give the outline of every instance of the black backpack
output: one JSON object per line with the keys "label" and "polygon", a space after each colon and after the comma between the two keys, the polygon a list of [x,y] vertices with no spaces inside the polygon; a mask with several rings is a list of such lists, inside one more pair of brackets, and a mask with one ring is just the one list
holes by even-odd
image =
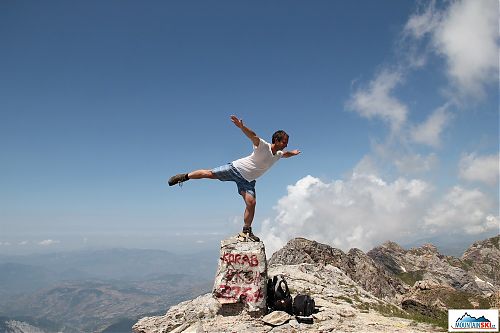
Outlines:
{"label": "black backpack", "polygon": [[294,299],[293,302],[293,314],[297,316],[310,316],[313,314],[315,307],[315,302],[313,298],[311,296],[298,294]]}
{"label": "black backpack", "polygon": [[292,307],[292,298],[290,294],[288,286],[286,281],[282,275],[278,275],[268,280],[267,289],[267,304],[271,312],[272,311],[284,311],[290,314],[293,314]]}

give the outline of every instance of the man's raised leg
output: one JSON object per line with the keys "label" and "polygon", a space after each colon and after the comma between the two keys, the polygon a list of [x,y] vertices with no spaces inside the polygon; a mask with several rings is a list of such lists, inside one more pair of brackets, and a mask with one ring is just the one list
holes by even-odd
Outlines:
{"label": "man's raised leg", "polygon": [[200,170],[193,171],[189,173],[188,174],[188,179],[201,179],[206,178],[211,179],[215,179],[215,176],[211,170],[202,169]]}
{"label": "man's raised leg", "polygon": [[168,182],[169,186],[171,186],[182,183],[190,179],[200,179],[204,178],[215,179],[215,177],[211,170],[208,170],[203,169],[194,171],[188,173],[177,174],[177,175],[171,177]]}

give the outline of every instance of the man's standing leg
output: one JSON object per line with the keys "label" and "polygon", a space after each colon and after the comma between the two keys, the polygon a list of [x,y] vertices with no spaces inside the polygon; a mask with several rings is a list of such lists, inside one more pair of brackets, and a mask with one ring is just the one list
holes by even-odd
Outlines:
{"label": "man's standing leg", "polygon": [[244,237],[257,242],[261,240],[253,234],[251,226],[254,217],[256,204],[256,200],[254,196],[246,191],[242,191],[241,194],[244,200],[246,205],[244,215],[244,225],[242,233]]}
{"label": "man's standing leg", "polygon": [[242,192],[242,196],[245,202],[246,208],[245,207],[244,218],[244,227],[249,228],[250,228],[254,217],[256,204],[256,200],[250,193],[246,192]]}

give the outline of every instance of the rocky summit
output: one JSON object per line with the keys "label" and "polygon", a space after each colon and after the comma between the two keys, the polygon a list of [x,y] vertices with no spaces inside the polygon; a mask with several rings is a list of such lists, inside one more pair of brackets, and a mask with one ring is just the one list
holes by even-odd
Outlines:
{"label": "rocky summit", "polygon": [[366,253],[358,249],[352,249],[346,253],[330,246],[302,238],[291,239],[282,249],[273,254],[268,263],[268,277],[280,274],[285,277],[292,295],[307,294],[314,298],[316,305],[312,323],[305,323],[292,316],[279,312],[267,316],[259,315],[248,311],[242,306],[240,311],[223,312],[223,305],[210,293],[172,307],[162,316],[143,318],[132,327],[136,333],[239,332],[389,332],[430,332],[447,331],[447,308],[487,308],[499,306],[500,288],[498,277],[500,252],[498,236],[484,241],[475,243],[459,258],[444,256],[431,244],[407,250],[392,242],[387,242]]}

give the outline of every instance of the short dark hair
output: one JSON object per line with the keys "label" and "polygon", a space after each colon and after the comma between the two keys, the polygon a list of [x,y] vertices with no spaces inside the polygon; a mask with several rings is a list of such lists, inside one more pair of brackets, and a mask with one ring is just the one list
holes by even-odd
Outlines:
{"label": "short dark hair", "polygon": [[288,138],[289,136],[286,132],[282,130],[279,130],[275,132],[272,137],[272,141],[273,145],[276,141],[280,141],[281,142],[285,137]]}

